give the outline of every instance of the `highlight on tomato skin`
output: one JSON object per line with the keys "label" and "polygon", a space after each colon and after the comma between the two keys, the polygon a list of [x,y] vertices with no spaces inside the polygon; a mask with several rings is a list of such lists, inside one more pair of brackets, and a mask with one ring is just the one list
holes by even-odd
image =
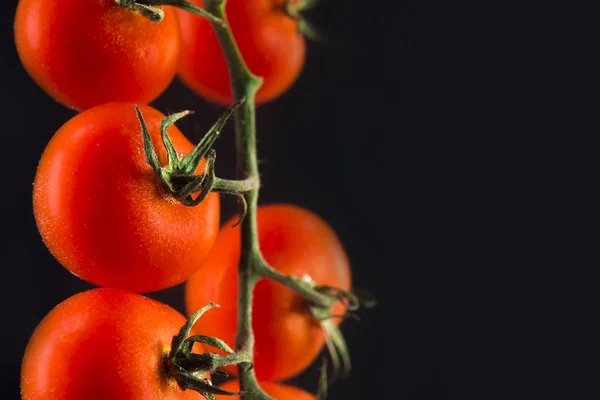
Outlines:
{"label": "highlight on tomato skin", "polygon": [[108,102],[123,101],[145,104],[151,102],[165,90],[175,76],[180,48],[180,38],[176,13],[172,7],[161,7],[165,15],[161,23],[154,23],[140,13],[121,7],[113,0],[19,0],[15,17],[14,34],[18,54],[25,69],[34,81],[54,99],[70,108],[81,110]]}
{"label": "highlight on tomato skin", "polygon": [[[256,95],[256,104],[261,104],[272,100],[281,95],[291,87],[301,73],[305,58],[305,40],[298,30],[298,22],[284,12],[284,0],[228,0],[226,4],[227,19],[242,56],[250,71],[264,80]],[[204,18],[198,18],[181,10],[177,10],[181,34],[181,50],[178,67],[178,75],[184,83],[196,93],[208,100],[221,105],[230,105],[233,101],[226,62],[217,38],[209,21]],[[202,8],[203,0],[190,0]]]}
{"label": "highlight on tomato skin", "polygon": [[[155,173],[146,161],[140,125],[132,103],[109,103],[84,111],[65,123],[53,136],[43,153],[36,173],[33,190],[33,211],[41,237],[50,251],[62,265],[75,275],[95,285],[144,292],[160,290],[183,282],[199,268],[209,253],[218,235],[220,206],[218,193],[212,193],[199,205],[192,207],[183,205],[163,190]],[[165,115],[148,106],[140,106],[161,165],[167,165],[167,154],[160,137],[160,123]],[[194,147],[175,126],[170,126],[168,133],[178,154],[188,154]],[[202,173],[202,163],[195,173]]]}
{"label": "highlight on tomato skin", "polygon": [[[260,249],[267,262],[274,268],[286,274],[309,278],[319,285],[327,285],[347,290],[351,288],[351,276],[349,262],[340,240],[330,226],[314,213],[294,205],[275,204],[259,207],[257,214],[258,233]],[[315,359],[324,345],[324,336],[320,325],[309,312],[304,298],[292,290],[271,280],[263,279],[257,283],[254,293],[252,326],[255,336],[255,350],[254,369],[259,380],[277,381],[291,377],[301,372]],[[237,320],[237,268],[240,251],[240,227],[231,227],[237,220],[234,218],[224,224],[211,253],[200,269],[187,282],[185,288],[186,305],[188,312],[192,312],[210,300],[221,304],[218,316],[214,314],[208,315],[197,323],[196,329],[204,334],[219,337],[229,344],[235,343]],[[344,307],[338,302],[333,306],[332,315],[344,314]],[[226,371],[231,374],[236,374],[235,367]]]}
{"label": "highlight on tomato skin", "polygon": [[[259,382],[259,384],[265,393],[277,400],[316,400],[316,397],[302,389],[289,385],[266,381],[264,382]],[[219,386],[222,389],[230,391],[239,391],[239,382],[236,380],[231,380]],[[216,395],[216,398],[220,400],[237,399],[241,398],[238,396],[232,396]]]}
{"label": "highlight on tomato skin", "polygon": [[[79,293],[62,302],[46,315],[36,328],[29,341],[24,354],[21,371],[21,394],[23,400],[130,400],[134,399],[155,400],[197,400],[201,395],[191,390],[182,391],[177,383],[165,373],[164,356],[169,352],[172,338],[185,322],[184,316],[165,304],[137,294],[116,289],[98,288]],[[203,351],[201,346],[194,351]]]}

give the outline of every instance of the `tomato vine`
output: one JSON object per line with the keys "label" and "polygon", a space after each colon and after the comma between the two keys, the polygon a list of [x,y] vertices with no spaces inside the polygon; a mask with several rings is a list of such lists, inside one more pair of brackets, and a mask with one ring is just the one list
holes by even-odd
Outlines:
{"label": "tomato vine", "polygon": [[[300,278],[284,275],[274,269],[264,260],[258,244],[257,217],[258,198],[260,185],[257,159],[255,121],[255,95],[261,84],[261,79],[253,74],[247,67],[238,49],[232,33],[226,22],[225,6],[226,0],[204,0],[206,10],[219,20],[225,21],[225,25],[211,21],[227,62],[232,90],[235,102],[245,99],[234,116],[235,120],[237,167],[237,178],[241,180],[250,179],[256,182],[258,186],[243,194],[247,207],[246,216],[241,224],[241,253],[238,268],[238,317],[236,341],[236,348],[244,358],[252,357],[254,345],[254,337],[252,329],[252,295],[255,285],[259,279],[265,277],[276,281],[302,294],[313,309],[319,311],[315,317],[326,321],[332,317],[328,312],[333,304],[340,299],[350,298],[358,303],[358,299],[349,293],[331,293],[328,288],[320,288]],[[251,393],[250,399],[271,399],[259,386],[251,362],[243,361],[238,364],[240,390]],[[344,341],[336,326],[326,322],[326,336],[334,339],[329,347],[334,363],[334,374],[339,367],[338,352],[345,364],[349,364],[349,358]]]}

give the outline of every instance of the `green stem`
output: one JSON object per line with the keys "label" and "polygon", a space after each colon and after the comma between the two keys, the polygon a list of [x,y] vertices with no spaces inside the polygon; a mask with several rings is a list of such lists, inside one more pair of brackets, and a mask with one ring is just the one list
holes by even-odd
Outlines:
{"label": "green stem", "polygon": [[208,18],[212,22],[224,26],[224,20],[219,19],[210,13],[191,3],[185,0],[113,0],[121,7],[128,8],[139,12],[153,22],[158,23],[162,22],[164,15],[163,10],[155,7],[162,6],[172,6],[197,15],[203,17]]}
{"label": "green stem", "polygon": [[230,193],[240,193],[247,192],[258,187],[255,177],[249,177],[245,179],[239,180],[229,180],[216,177],[212,190],[217,192]]}
{"label": "green stem", "polygon": [[[219,20],[225,21],[225,25],[213,22],[213,27],[227,62],[234,101],[246,100],[239,106],[235,115],[237,170],[237,181],[218,180],[215,186],[225,192],[234,186],[236,190],[244,199],[246,214],[241,224],[241,249],[238,267],[238,307],[236,340],[235,344],[237,353],[243,356],[245,361],[238,364],[240,390],[251,393],[245,397],[254,400],[273,400],[259,387],[252,364],[252,359],[254,352],[254,336],[252,328],[252,302],[253,290],[257,281],[262,278],[269,278],[286,286],[304,296],[310,311],[323,317],[329,315],[331,306],[340,297],[322,290],[324,287],[316,287],[314,282],[302,278],[284,275],[272,268],[264,259],[259,249],[257,222],[257,211],[260,182],[257,159],[255,128],[255,95],[263,80],[250,73],[239,51],[231,31],[227,25],[225,10],[226,0],[204,0],[205,9]],[[335,348],[346,349],[337,343]]]}
{"label": "green stem", "polygon": [[[241,254],[238,267],[238,319],[236,341],[236,349],[250,355],[254,354],[254,336],[252,328],[252,298],[254,286],[260,277],[259,273],[258,262],[261,258],[258,242],[256,214],[257,210],[259,178],[256,150],[255,129],[255,94],[263,81],[251,73],[245,64],[230,30],[222,25],[213,22],[213,27],[227,61],[234,100],[246,99],[235,114],[236,147],[237,151],[237,178],[241,180],[251,180],[257,184],[243,195],[247,206],[247,213],[241,224]],[[273,400],[270,396],[266,395],[259,386],[251,363],[239,363],[238,368],[241,390],[251,392],[250,399]],[[226,21],[225,8],[225,0],[205,0],[204,4],[207,11],[222,21]]]}
{"label": "green stem", "polygon": [[259,272],[262,277],[266,277],[284,285],[289,288],[304,296],[307,301],[323,308],[330,308],[335,302],[335,298],[333,298],[329,295],[321,293],[315,290],[312,282],[303,280],[302,278],[285,275],[274,269],[265,262],[261,262],[258,266],[260,270]]}
{"label": "green stem", "polygon": [[224,26],[224,20],[215,18],[215,16],[210,13],[191,3],[185,0],[138,0],[142,3],[146,3],[153,6],[170,6],[182,9],[182,10],[207,18],[213,22]]}

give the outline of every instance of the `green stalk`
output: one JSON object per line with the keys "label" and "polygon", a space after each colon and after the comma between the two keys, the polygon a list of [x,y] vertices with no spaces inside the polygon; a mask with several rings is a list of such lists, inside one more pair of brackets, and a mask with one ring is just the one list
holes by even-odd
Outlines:
{"label": "green stalk", "polygon": [[[297,277],[284,275],[270,266],[264,259],[259,248],[257,224],[257,211],[260,182],[257,159],[255,128],[255,95],[263,80],[253,75],[244,62],[227,22],[225,11],[226,0],[204,0],[205,10],[214,17],[211,22],[227,62],[234,102],[240,104],[235,114],[235,120],[237,171],[236,181],[219,180],[216,186],[226,193],[230,188],[241,189],[235,193],[244,197],[246,213],[241,223],[241,252],[238,267],[238,313],[237,318],[236,353],[239,360],[238,367],[240,390],[248,393],[245,398],[255,400],[273,400],[259,387],[252,364],[254,349],[254,336],[252,328],[252,297],[256,282],[262,278],[271,279],[301,294],[307,300],[307,311],[312,313],[316,320],[320,321],[328,340],[328,346],[332,353],[334,372],[336,376],[339,368],[337,360],[341,357],[344,364],[349,366],[349,358],[346,346],[340,332],[332,321],[331,306],[337,301],[354,304],[348,301],[354,299],[356,305],[353,309],[358,307],[358,301],[352,293],[325,286],[318,286],[313,282]],[[327,392],[322,387],[319,398],[323,399]],[[324,368],[322,376],[327,376]]]}
{"label": "green stalk", "polygon": [[[252,298],[254,286],[260,277],[258,263],[261,258],[258,243],[256,213],[257,213],[259,177],[256,151],[255,128],[255,95],[263,80],[253,75],[246,66],[231,32],[229,28],[214,22],[212,24],[227,61],[234,101],[245,98],[245,102],[240,107],[235,114],[236,149],[237,157],[237,180],[251,180],[257,183],[255,188],[244,193],[245,200],[247,205],[247,213],[241,224],[241,252],[238,270],[238,319],[236,341],[237,350],[252,357],[254,350],[254,336],[252,328]],[[240,390],[251,392],[250,399],[273,400],[270,396],[266,395],[259,386],[251,363],[244,362],[237,365],[240,382]],[[225,0],[204,0],[206,10],[222,21],[227,21],[225,13]]]}
{"label": "green stalk", "polygon": [[207,18],[213,22],[223,25],[225,23],[213,15],[190,2],[186,0],[114,0],[116,4],[121,7],[130,9],[138,12],[153,22],[160,23],[164,18],[164,11],[156,7],[160,6],[172,6],[197,15]]}

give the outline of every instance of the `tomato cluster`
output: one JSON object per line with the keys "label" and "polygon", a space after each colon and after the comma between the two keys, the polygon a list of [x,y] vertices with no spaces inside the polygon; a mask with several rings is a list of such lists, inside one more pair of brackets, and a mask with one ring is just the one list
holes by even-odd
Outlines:
{"label": "tomato cluster", "polygon": [[[232,227],[234,219],[220,227],[219,194],[211,193],[195,206],[184,204],[162,174],[167,173],[186,183],[204,173],[209,160],[200,158],[190,171],[168,169],[170,161],[194,152],[194,145],[157,110],[147,105],[168,86],[176,73],[196,92],[215,103],[230,104],[232,99],[226,63],[209,20],[171,7],[157,7],[165,14],[160,24],[152,21],[133,7],[150,7],[152,0],[141,3],[121,0],[20,0],[15,18],[15,44],[24,67],[38,85],[61,104],[82,111],[57,130],[41,156],[33,187],[33,209],[39,233],[49,250],[64,267],[82,279],[101,287],[72,296],[53,309],[39,324],[26,347],[21,376],[23,400],[166,399],[195,399],[199,397],[169,372],[172,341],[187,319],[171,308],[138,293],[161,290],[186,281],[185,298],[189,315],[212,301],[221,305],[221,310],[203,316],[193,329],[197,335],[211,335],[233,345],[236,334],[238,265],[240,254],[240,227]],[[257,285],[254,294],[255,371],[265,392],[277,399],[309,400],[315,397],[300,389],[276,383],[304,371],[324,346],[325,335],[303,296],[282,285],[263,279]],[[259,206],[257,217],[260,250],[266,261],[282,274],[301,277],[312,284],[350,290],[350,269],[344,249],[331,227],[313,213],[293,205]],[[298,21],[285,12],[285,0],[228,0],[226,10],[229,24],[249,70],[264,79],[255,101],[260,104],[281,95],[299,75],[304,59],[304,39],[298,33]],[[201,345],[192,343],[183,353],[206,351]],[[330,315],[343,314],[343,304],[335,303]],[[224,383],[224,390],[238,391],[237,381]],[[152,165],[148,145],[155,149],[156,159]],[[195,378],[212,385],[207,376],[195,374]]]}

